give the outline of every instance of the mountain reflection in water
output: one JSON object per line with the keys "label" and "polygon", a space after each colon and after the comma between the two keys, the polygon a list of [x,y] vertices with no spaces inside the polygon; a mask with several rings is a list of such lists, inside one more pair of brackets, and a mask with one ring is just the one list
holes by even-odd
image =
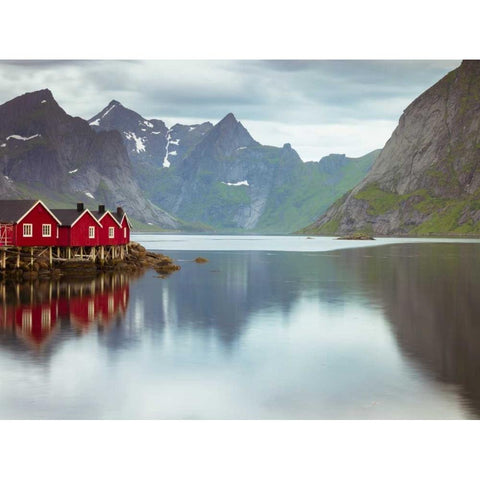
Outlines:
{"label": "mountain reflection in water", "polygon": [[[378,247],[321,252],[221,251],[167,252],[182,265],[182,270],[163,280],[151,271],[138,278],[121,275],[104,275],[92,281],[66,281],[2,285],[0,292],[0,418],[474,418],[480,417],[480,254],[480,245],[463,243],[379,245]],[[200,265],[188,260],[204,255],[210,262]]]}

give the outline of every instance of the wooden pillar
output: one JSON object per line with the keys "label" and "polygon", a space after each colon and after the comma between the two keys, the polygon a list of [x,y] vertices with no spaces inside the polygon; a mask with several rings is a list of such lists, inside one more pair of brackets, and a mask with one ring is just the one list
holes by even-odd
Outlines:
{"label": "wooden pillar", "polygon": [[6,267],[6,253],[5,249],[2,249],[2,254],[1,263],[2,269],[5,269]]}
{"label": "wooden pillar", "polygon": [[30,250],[30,265],[33,266],[33,247],[31,247]]}
{"label": "wooden pillar", "polygon": [[51,268],[53,262],[52,251],[52,247],[49,247],[49,264]]}
{"label": "wooden pillar", "polygon": [[102,266],[104,264],[105,256],[104,246],[102,245],[100,248],[100,258]]}
{"label": "wooden pillar", "polygon": [[20,249],[21,248],[17,247],[16,265],[17,269],[18,268],[20,267]]}
{"label": "wooden pillar", "polygon": [[67,247],[67,258],[70,259],[71,259],[71,247]]}
{"label": "wooden pillar", "polygon": [[124,247],[122,244],[120,247],[120,256],[123,261],[124,258]]}
{"label": "wooden pillar", "polygon": [[83,259],[83,246],[81,246],[80,249],[80,258]]}

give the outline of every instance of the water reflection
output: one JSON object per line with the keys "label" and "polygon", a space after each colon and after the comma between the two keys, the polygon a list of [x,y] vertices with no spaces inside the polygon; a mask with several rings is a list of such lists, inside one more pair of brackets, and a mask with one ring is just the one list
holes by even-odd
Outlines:
{"label": "water reflection", "polygon": [[103,274],[92,280],[49,280],[21,283],[8,282],[0,284],[0,346],[19,349],[19,339],[35,351],[43,351],[58,331],[62,328],[69,328],[81,334],[86,332],[94,326],[100,329],[105,329],[125,316],[129,299],[129,283],[131,279],[124,274]]}
{"label": "water reflection", "polygon": [[[280,252],[252,251],[168,252],[183,266],[181,271],[164,280],[151,271],[138,278],[122,275],[104,275],[92,281],[66,281],[0,285],[0,384],[9,386],[0,393],[0,418],[453,418],[480,417],[480,295],[480,257],[477,244],[402,244],[330,252]],[[209,258],[209,263],[199,265],[188,260],[200,255]]]}
{"label": "water reflection", "polygon": [[395,337],[403,352],[411,358],[436,380],[461,387],[463,398],[476,416],[480,416],[480,294],[480,253],[477,245],[401,245],[377,248],[363,254],[353,251],[347,251],[338,259],[342,269],[349,268],[355,274],[357,287],[373,301],[381,303],[386,317],[391,324]]}

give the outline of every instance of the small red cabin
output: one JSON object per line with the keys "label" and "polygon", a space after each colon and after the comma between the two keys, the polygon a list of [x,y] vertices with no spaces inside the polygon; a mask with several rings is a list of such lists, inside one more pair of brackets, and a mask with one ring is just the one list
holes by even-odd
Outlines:
{"label": "small red cabin", "polygon": [[121,226],[115,217],[110,211],[106,210],[104,205],[99,205],[98,210],[93,212],[93,214],[101,225],[102,227],[100,237],[100,245],[120,245],[121,243],[120,230],[121,232]]}
{"label": "small red cabin", "polygon": [[58,227],[61,222],[45,204],[40,200],[0,200],[0,246],[50,246],[55,245],[58,232]]}
{"label": "small red cabin", "polygon": [[89,246],[96,246],[101,244],[102,226],[91,212],[87,209],[85,209],[83,203],[78,203],[76,209],[53,209],[54,215],[60,219],[61,223],[59,230],[59,234],[56,245],[59,246],[70,246],[68,247],[80,246],[84,247]]}
{"label": "small red cabin", "polygon": [[122,208],[118,207],[115,213],[105,210],[105,205],[99,205],[98,210],[93,212],[94,215],[102,225],[103,229],[101,236],[101,245],[122,245],[130,243],[130,231],[131,227],[127,217]]}
{"label": "small red cabin", "polygon": [[121,207],[117,207],[117,210],[115,215],[117,219],[121,226],[121,232],[120,234],[122,239],[121,244],[128,244],[130,241],[131,224],[126,214]]}

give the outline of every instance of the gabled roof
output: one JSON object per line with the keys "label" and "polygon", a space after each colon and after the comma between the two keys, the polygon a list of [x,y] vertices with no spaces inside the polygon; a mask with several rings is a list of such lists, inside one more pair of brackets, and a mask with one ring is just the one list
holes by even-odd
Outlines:
{"label": "gabled roof", "polygon": [[7,223],[17,223],[21,221],[37,204],[41,204],[55,219],[58,223],[62,223],[55,214],[40,200],[27,199],[29,200],[0,200],[0,221]]}
{"label": "gabled roof", "polygon": [[99,222],[107,215],[111,216],[113,220],[117,223],[120,228],[121,226],[121,222],[119,222],[116,215],[111,212],[107,210],[105,212],[93,211],[92,214],[96,217]]}
{"label": "gabled roof", "polygon": [[59,218],[62,226],[67,226],[72,227],[83,215],[88,214],[96,221],[99,226],[102,226],[99,221],[95,217],[89,209],[85,209],[79,212],[75,209],[52,209],[53,214]]}
{"label": "gabled roof", "polygon": [[113,214],[116,218],[118,223],[121,225],[121,222],[122,224],[124,218],[126,218],[129,228],[132,229],[132,225],[126,213],[124,212],[120,214],[117,212],[116,212]]}

